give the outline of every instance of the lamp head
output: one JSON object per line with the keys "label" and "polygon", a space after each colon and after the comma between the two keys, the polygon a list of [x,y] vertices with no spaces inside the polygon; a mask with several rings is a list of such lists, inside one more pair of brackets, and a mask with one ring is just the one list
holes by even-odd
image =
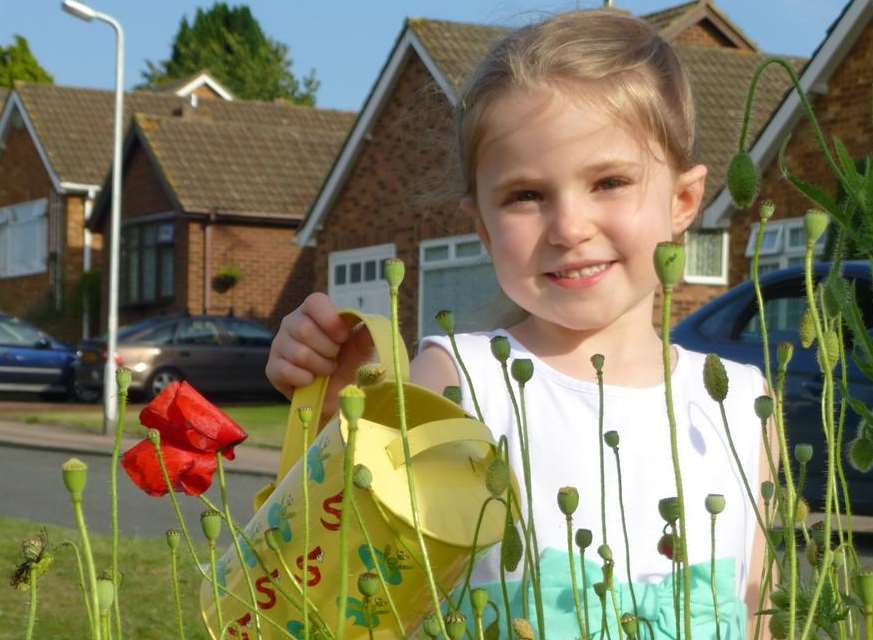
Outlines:
{"label": "lamp head", "polygon": [[82,3],[75,0],[63,0],[62,5],[63,10],[73,16],[85,21],[91,21],[96,17],[96,13],[93,9]]}

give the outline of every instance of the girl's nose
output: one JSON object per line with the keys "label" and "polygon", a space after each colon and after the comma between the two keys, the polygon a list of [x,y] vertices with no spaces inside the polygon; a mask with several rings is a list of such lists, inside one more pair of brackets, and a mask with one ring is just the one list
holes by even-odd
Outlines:
{"label": "girl's nose", "polygon": [[550,214],[548,233],[548,239],[551,244],[572,247],[589,239],[597,233],[597,228],[589,210],[590,204],[586,205],[577,198],[565,197],[555,201]]}

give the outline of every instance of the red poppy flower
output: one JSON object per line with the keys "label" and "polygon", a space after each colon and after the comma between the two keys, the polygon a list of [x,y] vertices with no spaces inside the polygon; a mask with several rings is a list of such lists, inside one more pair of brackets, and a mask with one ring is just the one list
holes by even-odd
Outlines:
{"label": "red poppy flower", "polygon": [[[140,421],[144,426],[155,429],[161,433],[161,451],[173,490],[199,496],[208,489],[217,466],[215,453],[220,452],[228,459],[234,459],[233,448],[248,436],[235,422],[199,394],[190,384],[184,382],[168,385],[140,414]],[[122,466],[134,483],[149,495],[162,497],[167,491],[153,445],[146,439],[127,451],[121,459]]]}

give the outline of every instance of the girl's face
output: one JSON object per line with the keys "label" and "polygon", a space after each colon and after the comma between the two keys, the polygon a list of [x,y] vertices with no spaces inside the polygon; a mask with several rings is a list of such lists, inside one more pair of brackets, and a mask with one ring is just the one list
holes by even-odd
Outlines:
{"label": "girl's face", "polygon": [[656,244],[682,233],[693,220],[702,197],[706,170],[701,164],[678,177],[664,161],[665,152],[653,143],[654,155],[640,145],[634,136],[604,113],[557,90],[545,87],[533,90],[511,89],[492,104],[483,121],[484,135],[477,152],[475,199],[468,197],[462,205],[477,216],[479,234],[492,257],[498,280],[508,296],[535,318],[571,331],[594,331],[617,324],[629,328],[651,327],[653,298],[658,282],[652,261]]}

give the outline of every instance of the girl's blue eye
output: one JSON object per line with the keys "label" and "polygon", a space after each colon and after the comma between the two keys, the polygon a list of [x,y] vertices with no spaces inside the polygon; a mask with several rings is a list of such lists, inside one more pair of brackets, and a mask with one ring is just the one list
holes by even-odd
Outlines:
{"label": "girl's blue eye", "polygon": [[518,190],[520,191],[515,191],[510,194],[508,200],[509,203],[518,202],[527,202],[539,200],[541,196],[538,191],[530,190]]}
{"label": "girl's blue eye", "polygon": [[631,183],[627,179],[616,176],[612,176],[603,179],[597,182],[596,185],[598,187],[603,187],[607,190],[613,190],[627,185]]}

